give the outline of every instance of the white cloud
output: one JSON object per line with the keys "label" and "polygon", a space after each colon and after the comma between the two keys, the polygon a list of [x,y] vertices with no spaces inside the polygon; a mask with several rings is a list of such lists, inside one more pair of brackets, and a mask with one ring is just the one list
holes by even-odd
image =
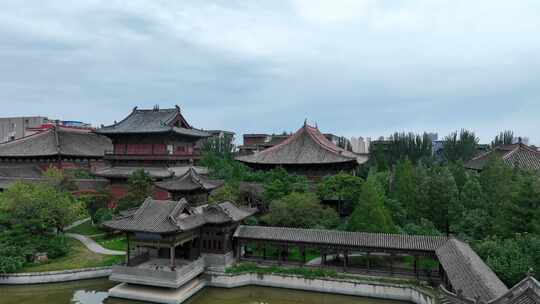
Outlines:
{"label": "white cloud", "polygon": [[[511,101],[515,107],[505,122],[530,133],[539,110],[529,103],[540,98],[537,82],[540,69],[540,41],[537,37],[540,26],[540,1],[391,0],[322,1],[304,0],[248,2],[240,1],[109,1],[101,0],[69,2],[57,0],[28,5],[17,1],[3,1],[0,17],[0,99],[6,114],[24,114],[28,107],[47,115],[106,123],[120,118],[136,104],[151,106],[157,102],[167,105],[181,103],[197,126],[211,128],[230,128],[238,132],[294,129],[307,117],[318,122],[321,127],[337,133],[362,135],[363,131],[386,135],[400,128],[424,129],[444,131],[463,127],[477,128],[481,134],[491,134]],[[453,112],[457,108],[464,108],[463,113]],[[535,134],[526,134],[536,141]]]}

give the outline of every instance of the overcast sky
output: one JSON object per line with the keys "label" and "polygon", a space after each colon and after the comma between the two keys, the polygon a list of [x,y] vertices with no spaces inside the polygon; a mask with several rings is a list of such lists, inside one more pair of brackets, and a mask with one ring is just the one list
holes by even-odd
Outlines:
{"label": "overcast sky", "polygon": [[1,116],[44,115],[54,118],[86,121],[95,124],[109,124],[126,116],[134,106],[151,107],[158,103],[162,108],[180,105],[188,120],[196,127],[208,129],[228,129],[238,133],[294,131],[303,124],[304,119],[317,124],[322,131],[348,136],[386,136],[395,131],[434,131],[442,135],[463,127],[474,130],[485,143],[501,130],[512,129],[518,135],[530,137],[532,142],[540,145],[540,0],[367,0],[345,1],[328,0],[266,1],[111,1],[41,1],[3,0],[0,5],[0,88]]}

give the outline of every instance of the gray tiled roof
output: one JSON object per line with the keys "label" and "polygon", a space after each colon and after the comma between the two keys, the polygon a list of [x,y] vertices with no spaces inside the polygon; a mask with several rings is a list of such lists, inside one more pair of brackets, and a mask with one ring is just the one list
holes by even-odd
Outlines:
{"label": "gray tiled roof", "polygon": [[211,180],[204,177],[198,174],[194,168],[190,167],[187,172],[180,176],[176,178],[154,183],[158,187],[170,191],[192,191],[197,190],[210,191],[219,187],[223,186],[223,181],[219,180]]}
{"label": "gray tiled roof", "polygon": [[128,116],[121,121],[112,125],[103,127],[97,130],[97,133],[106,135],[113,134],[155,133],[171,132],[192,137],[208,137],[212,135],[207,132],[193,128],[189,125],[180,112],[179,108],[150,110],[144,109],[139,109],[135,108]]}
{"label": "gray tiled roof", "polygon": [[353,153],[338,147],[327,139],[317,128],[304,124],[297,132],[275,146],[251,155],[237,157],[236,159],[242,162],[256,164],[271,164],[275,165],[284,164],[325,164],[351,162],[358,162],[358,157]]}
{"label": "gray tiled roof", "polygon": [[500,296],[505,293],[508,289],[495,274],[471,248],[468,244],[452,238],[442,246],[436,250],[438,259],[444,269],[449,280],[455,291],[461,290],[464,296],[473,299],[477,297],[485,301],[493,299]]}
{"label": "gray tiled roof", "polygon": [[84,130],[73,129],[60,127],[55,127],[26,137],[0,144],[0,157],[42,157],[59,155],[77,157],[103,157],[105,150],[110,150],[112,147],[111,141],[106,137]]}
{"label": "gray tiled roof", "polygon": [[403,250],[431,251],[433,252],[444,243],[448,239],[445,237],[404,235],[377,233],[353,232],[345,231],[314,229],[308,229],[277,227],[249,226],[239,226],[235,232],[234,236],[238,238],[255,239],[288,242],[301,242],[325,245],[348,246],[356,246],[368,248],[381,248]]}
{"label": "gray tiled roof", "polygon": [[114,166],[112,167],[105,167],[96,169],[93,174],[97,176],[109,178],[127,178],[134,173],[137,169],[142,169],[150,175],[151,177],[159,179],[173,177],[173,172],[170,168],[166,167],[142,167],[120,166]]}
{"label": "gray tiled roof", "polygon": [[240,221],[254,213],[254,210],[245,210],[240,208],[229,202],[224,202],[213,205],[206,205],[195,208],[190,207],[185,199],[181,199],[180,201],[158,200],[147,198],[139,208],[130,210],[121,214],[119,218],[104,223],[105,226],[111,229],[125,231],[139,232],[158,233],[162,234],[173,233],[194,229],[208,223],[221,223],[233,221],[234,222]]}
{"label": "gray tiled roof", "polygon": [[528,170],[540,170],[540,152],[537,151],[523,144],[515,144],[513,145],[505,145],[496,147],[492,150],[479,155],[466,163],[465,167],[476,170],[482,170],[491,158],[492,157],[500,157],[504,162],[510,166]]}

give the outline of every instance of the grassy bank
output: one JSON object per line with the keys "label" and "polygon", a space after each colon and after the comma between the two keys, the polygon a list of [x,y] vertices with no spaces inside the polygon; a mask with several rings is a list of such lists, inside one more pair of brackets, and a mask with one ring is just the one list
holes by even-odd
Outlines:
{"label": "grassy bank", "polygon": [[45,263],[37,264],[29,264],[17,272],[37,272],[54,271],[86,268],[95,267],[110,266],[122,262],[125,256],[112,256],[97,254],[90,251],[80,242],[76,240],[69,239],[70,250],[67,256],[55,259],[52,259]]}
{"label": "grassy bank", "polygon": [[94,225],[92,225],[91,221],[86,221],[88,222],[85,222],[80,225],[66,231],[66,232],[84,235],[88,236],[91,235],[95,235],[105,233],[100,228]]}

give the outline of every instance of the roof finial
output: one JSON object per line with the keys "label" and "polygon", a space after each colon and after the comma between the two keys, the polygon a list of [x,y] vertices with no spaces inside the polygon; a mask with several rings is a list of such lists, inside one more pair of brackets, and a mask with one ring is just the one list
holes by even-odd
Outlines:
{"label": "roof finial", "polygon": [[135,106],[132,111],[135,112],[136,111],[138,107],[136,106]]}
{"label": "roof finial", "polygon": [[180,106],[176,104],[175,107],[179,113],[181,111]]}
{"label": "roof finial", "polygon": [[155,104],[153,108],[153,111],[159,111],[159,105],[157,104]]}
{"label": "roof finial", "polygon": [[305,118],[304,125],[305,126],[307,126],[307,118]]}

